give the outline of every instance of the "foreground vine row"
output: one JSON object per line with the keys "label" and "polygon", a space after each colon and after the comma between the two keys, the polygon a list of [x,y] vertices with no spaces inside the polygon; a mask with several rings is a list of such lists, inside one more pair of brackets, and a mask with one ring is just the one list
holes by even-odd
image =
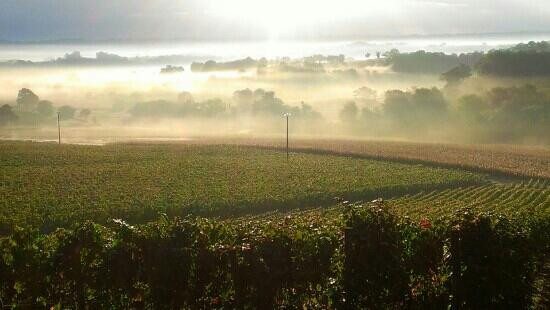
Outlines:
{"label": "foreground vine row", "polygon": [[197,218],[166,220],[139,226],[131,226],[119,220],[103,226],[87,222],[68,230],[62,229],[45,236],[32,229],[17,229],[11,236],[0,239],[0,300],[3,306],[25,307],[88,308],[263,308],[409,308],[413,309],[438,308],[490,308],[523,309],[537,304],[537,276],[550,247],[550,220],[546,217],[515,219],[510,216],[477,213],[463,208],[454,216],[433,220],[413,221],[394,215],[381,202],[373,205],[340,205],[340,215],[326,218],[317,212],[303,212],[299,215],[257,220],[221,221]]}

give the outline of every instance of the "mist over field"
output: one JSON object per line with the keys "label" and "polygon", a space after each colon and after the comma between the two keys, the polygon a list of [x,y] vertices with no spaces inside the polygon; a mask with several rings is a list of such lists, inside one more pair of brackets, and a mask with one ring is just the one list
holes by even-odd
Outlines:
{"label": "mist over field", "polygon": [[547,0],[299,0],[145,0],[0,0],[0,308],[18,309],[550,309],[550,7]]}
{"label": "mist over field", "polygon": [[[242,47],[234,48],[229,44],[217,43],[209,50],[192,43],[169,47],[163,47],[165,54],[142,55],[137,44],[94,47],[115,49],[119,54],[94,49],[93,45],[65,45],[66,48],[82,48],[53,57],[48,53],[59,52],[61,46],[32,44],[30,59],[15,59],[11,47],[0,52],[0,102],[3,107],[0,137],[6,139],[56,140],[57,136],[56,112],[60,112],[63,135],[67,142],[84,143],[99,143],[137,139],[186,139],[198,136],[225,135],[274,136],[283,134],[285,129],[284,113],[290,113],[290,131],[292,135],[307,137],[337,137],[446,142],[548,144],[549,110],[548,68],[537,63],[544,62],[550,50],[546,41],[524,43],[512,41],[525,38],[480,37],[467,40],[454,38],[410,39],[403,41],[317,43],[311,42],[278,44],[269,58],[254,51],[251,58]],[[264,46],[259,43],[244,43],[251,47]],[[143,52],[151,52],[151,46],[143,45]],[[504,53],[516,55],[513,60]]]}

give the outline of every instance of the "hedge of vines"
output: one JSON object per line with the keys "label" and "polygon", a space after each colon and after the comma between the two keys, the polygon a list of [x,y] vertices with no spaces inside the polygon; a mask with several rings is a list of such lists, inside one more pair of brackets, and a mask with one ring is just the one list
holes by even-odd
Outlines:
{"label": "hedge of vines", "polygon": [[532,306],[536,289],[535,278],[545,255],[549,253],[550,223],[548,219],[513,219],[489,213],[478,214],[465,209],[452,216],[431,222],[427,220],[416,222],[392,214],[381,204],[372,206],[360,205],[342,206],[342,215],[331,219],[306,217],[283,217],[275,221],[222,221],[200,218],[163,219],[157,222],[134,227],[117,220],[106,226],[86,222],[69,229],[60,229],[46,236],[33,229],[19,228],[11,235],[0,240],[0,301],[2,307],[98,309],[108,308],[191,309],[241,308],[246,309],[297,308],[444,309],[524,309]]}

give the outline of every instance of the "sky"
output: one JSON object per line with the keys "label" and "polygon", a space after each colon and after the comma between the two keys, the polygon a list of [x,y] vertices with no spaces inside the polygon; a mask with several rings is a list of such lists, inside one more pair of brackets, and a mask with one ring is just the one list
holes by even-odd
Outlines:
{"label": "sky", "polygon": [[281,0],[273,1],[251,0],[34,0],[0,0],[0,39],[22,41],[74,39],[91,40],[159,40],[182,39],[200,40],[301,39],[367,39],[371,37],[476,33],[535,32],[550,30],[550,0],[382,0],[378,1],[362,0]]}

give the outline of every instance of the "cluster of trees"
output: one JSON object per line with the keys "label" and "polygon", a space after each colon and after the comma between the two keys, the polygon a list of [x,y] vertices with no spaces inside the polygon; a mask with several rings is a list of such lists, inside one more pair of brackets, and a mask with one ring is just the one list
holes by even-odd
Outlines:
{"label": "cluster of trees", "polygon": [[395,49],[383,54],[386,56],[385,60],[386,64],[391,65],[392,69],[397,72],[412,73],[440,74],[460,65],[463,64],[471,67],[478,63],[484,54],[480,52],[458,54],[446,54],[439,52],[427,52],[422,50],[411,53],[401,53]]}
{"label": "cluster of trees", "polygon": [[136,65],[149,64],[160,65],[168,63],[173,63],[180,64],[189,62],[193,60],[192,56],[184,55],[172,55],[150,56],[146,56],[126,57],[111,53],[100,51],[96,53],[95,58],[82,56],[82,54],[78,51],[73,51],[55,59],[43,61],[13,60],[3,61],[0,62],[0,66],[67,66],[83,66],[124,65]]}
{"label": "cluster of trees", "polygon": [[55,115],[56,111],[60,113],[60,119],[65,120],[69,120],[78,117],[82,120],[88,119],[91,114],[91,109],[81,109],[80,111],[69,105],[65,105],[61,106],[56,109],[51,101],[47,100],[43,100],[31,90],[27,88],[22,88],[18,93],[15,103],[15,108],[8,104],[3,105],[0,109],[0,126],[17,123],[27,124],[32,123],[34,124],[50,122]]}
{"label": "cluster of trees", "polygon": [[531,49],[521,49],[499,50],[491,51],[484,56],[477,65],[476,68],[479,73],[484,75],[522,77],[527,76],[546,76],[550,75],[550,51],[535,49]]}
{"label": "cluster of trees", "polygon": [[261,88],[253,91],[248,88],[234,92],[233,96],[233,100],[236,104],[235,109],[239,113],[251,114],[255,116],[272,116],[279,117],[285,113],[290,113],[295,117],[306,119],[321,119],[321,114],[314,110],[312,106],[302,102],[300,106],[291,106],[284,103],[281,99],[276,97],[274,91],[267,91]]}
{"label": "cluster of trees", "polygon": [[468,67],[483,75],[504,76],[543,76],[550,75],[550,43],[546,41],[536,42],[531,42],[524,44],[522,43],[506,49],[493,50],[486,53],[478,52],[459,54],[461,55],[452,54],[448,55],[440,52],[426,52],[422,50],[410,53],[400,53],[396,48],[383,54],[385,57],[384,62],[397,72],[414,73],[440,74],[455,68],[463,68]]}
{"label": "cluster of trees", "polygon": [[299,106],[291,106],[284,103],[280,98],[276,97],[274,92],[261,89],[257,89],[253,91],[249,89],[242,89],[234,92],[232,100],[227,103],[219,99],[211,99],[199,102],[195,101],[192,95],[186,92],[180,94],[176,101],[161,100],[138,103],[128,111],[135,118],[163,118],[186,117],[196,117],[205,118],[255,116],[264,117],[280,117],[285,113],[291,113],[293,116],[304,119],[320,119],[321,115],[308,104],[303,103]]}
{"label": "cluster of trees", "polygon": [[224,71],[227,70],[243,70],[260,67],[265,67],[268,61],[264,58],[257,60],[248,57],[243,59],[226,62],[217,62],[213,60],[209,60],[203,63],[199,62],[193,62],[191,65],[191,71],[194,72]]}
{"label": "cluster of trees", "polygon": [[319,54],[315,54],[317,55],[308,56],[303,58],[303,62],[308,63],[318,63],[339,64],[343,64],[345,61],[345,55],[342,54],[338,55],[327,55],[327,56]]}
{"label": "cluster of trees", "polygon": [[355,102],[349,102],[340,110],[340,120],[347,125],[350,132],[368,132],[379,135],[389,135],[394,134],[415,138],[427,133],[437,131],[477,142],[498,142],[507,143],[511,142],[534,141],[541,143],[550,143],[550,96],[531,85],[526,85],[519,87],[497,87],[481,94],[473,94],[462,96],[458,98],[449,98],[438,88],[419,88],[408,91],[394,90],[387,91],[383,102],[376,108],[366,108],[360,109]]}
{"label": "cluster of trees", "polygon": [[161,100],[142,102],[138,103],[131,108],[129,112],[132,117],[141,119],[148,118],[167,118],[190,117],[219,117],[225,114],[227,107],[225,103],[219,99],[213,99],[200,102],[195,102],[191,97],[191,100],[179,99],[176,101]]}

